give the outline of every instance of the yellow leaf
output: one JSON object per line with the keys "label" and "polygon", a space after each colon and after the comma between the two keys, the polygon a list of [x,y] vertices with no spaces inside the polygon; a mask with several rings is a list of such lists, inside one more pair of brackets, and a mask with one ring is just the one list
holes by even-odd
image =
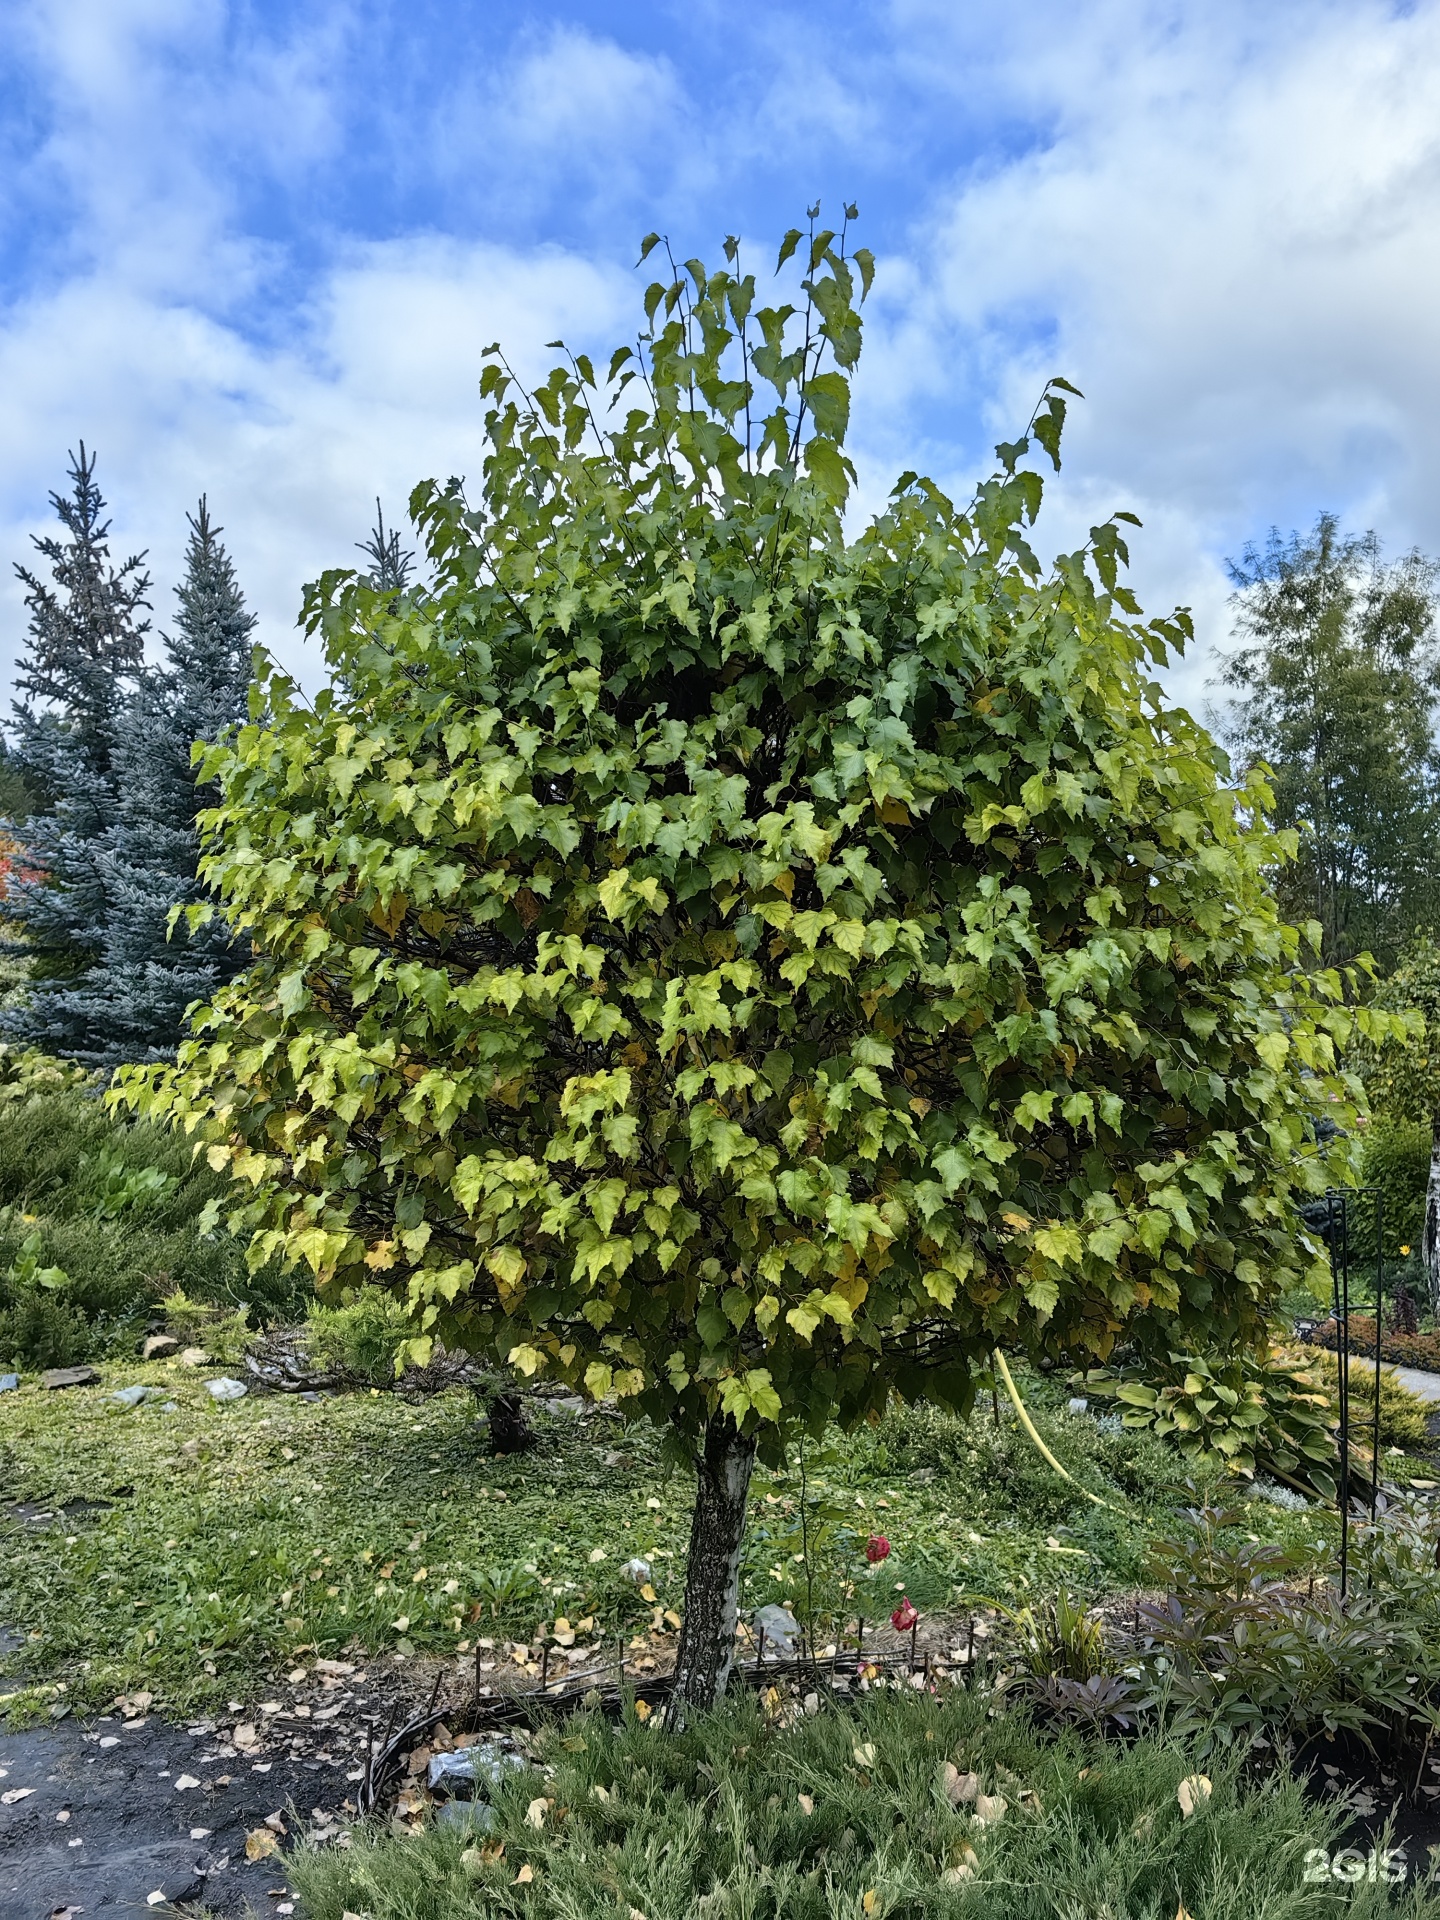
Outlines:
{"label": "yellow leaf", "polygon": [[648,1703],[643,1700],[637,1700],[635,1704],[635,1712],[637,1719],[643,1723],[651,1717],[652,1710]]}
{"label": "yellow leaf", "polygon": [[526,1816],[526,1822],[539,1831],[544,1826],[547,1809],[547,1802],[542,1796],[531,1801],[528,1806]]}
{"label": "yellow leaf", "polygon": [[863,1767],[873,1766],[876,1758],[876,1750],[873,1744],[867,1742],[856,1746],[853,1751],[853,1756],[856,1763]]}
{"label": "yellow leaf", "polygon": [[814,1814],[814,1800],[810,1795],[800,1792],[797,1797],[801,1811],[808,1817]]}
{"label": "yellow leaf", "polygon": [[269,1857],[277,1851],[280,1843],[277,1834],[265,1827],[259,1827],[249,1832],[246,1837],[245,1846],[245,1856],[248,1862],[253,1863]]}
{"label": "yellow leaf", "polygon": [[647,1582],[640,1587],[640,1595],[647,1603],[654,1604],[657,1600],[657,1595],[652,1585]]}
{"label": "yellow leaf", "polygon": [[516,1876],[515,1885],[532,1883],[534,1877],[532,1867],[527,1863],[520,1868]]}
{"label": "yellow leaf", "polygon": [[869,1889],[864,1895],[862,1901],[862,1909],[868,1915],[876,1912],[878,1904],[878,1896],[875,1889]]}

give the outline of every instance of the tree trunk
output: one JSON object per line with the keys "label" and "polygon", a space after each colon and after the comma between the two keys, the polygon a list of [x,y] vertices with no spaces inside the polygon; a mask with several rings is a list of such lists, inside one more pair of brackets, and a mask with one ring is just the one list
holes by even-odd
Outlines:
{"label": "tree trunk", "polygon": [[1432,1147],[1421,1249],[1421,1259],[1432,1313],[1440,1313],[1440,1112],[1432,1118]]}
{"label": "tree trunk", "polygon": [[738,1614],[740,1554],[746,1519],[748,1489],[755,1455],[755,1439],[742,1434],[728,1414],[715,1414],[706,1425],[703,1452],[697,1459],[697,1488],[688,1554],[684,1615],[677,1656],[671,1720],[679,1725],[687,1708],[708,1709],[725,1693],[732,1663]]}
{"label": "tree trunk", "polygon": [[499,1393],[492,1396],[488,1409],[489,1428],[492,1452],[497,1455],[509,1455],[522,1452],[535,1445],[537,1437],[529,1427],[523,1402],[517,1393]]}

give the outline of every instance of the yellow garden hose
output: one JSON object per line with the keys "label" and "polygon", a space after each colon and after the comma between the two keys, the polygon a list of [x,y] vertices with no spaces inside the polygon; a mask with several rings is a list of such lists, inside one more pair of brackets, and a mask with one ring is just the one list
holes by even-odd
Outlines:
{"label": "yellow garden hose", "polygon": [[1039,1452],[1055,1471],[1077,1488],[1084,1496],[1099,1506],[1115,1512],[1121,1511],[1110,1503],[1082,1486],[1053,1454],[1043,1441],[1021,1399],[1003,1354],[997,1348],[993,1354],[994,1361],[1018,1416],[1029,1437]]}

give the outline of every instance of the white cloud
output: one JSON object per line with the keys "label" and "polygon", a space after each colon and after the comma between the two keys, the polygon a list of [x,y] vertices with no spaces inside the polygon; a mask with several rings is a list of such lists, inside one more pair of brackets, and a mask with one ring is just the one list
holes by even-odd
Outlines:
{"label": "white cloud", "polygon": [[[633,296],[627,278],[555,249],[530,253],[430,239],[370,245],[352,252],[317,291],[302,338],[279,350],[260,345],[192,307],[164,304],[103,276],[71,284],[13,314],[0,335],[0,433],[8,452],[0,511],[0,552],[22,557],[48,488],[62,485],[61,451],[83,437],[101,453],[100,481],[113,506],[117,548],[149,545],[158,581],[157,625],[168,618],[187,511],[203,489],[221,523],[267,645],[316,680],[293,629],[301,584],[327,566],[360,564],[352,544],[368,531],[377,492],[396,521],[417,479],[479,470],[483,413],[477,390],[482,348],[496,337],[513,344],[520,371],[532,376],[549,362],[542,343],[562,334],[583,342],[610,337]],[[23,627],[18,588],[5,584],[11,654]]]}
{"label": "white cloud", "polygon": [[[151,544],[165,617],[189,504],[208,489],[271,643],[295,658],[291,624],[304,579],[352,556],[379,490],[394,515],[415,479],[479,465],[479,348],[499,336],[534,370],[556,333],[598,347],[630,333],[636,290],[615,232],[670,218],[687,242],[739,217],[764,245],[829,178],[839,152],[902,167],[921,127],[950,119],[973,134],[964,173],[892,181],[911,221],[884,241],[855,421],[867,497],[913,464],[962,489],[998,437],[1011,437],[1053,371],[1084,387],[1042,532],[1055,548],[1118,506],[1141,513],[1135,575],[1147,605],[1194,604],[1207,643],[1226,629],[1223,559],[1274,521],[1304,524],[1322,504],[1440,552],[1440,366],[1432,344],[1440,269],[1440,0],[1399,11],[1376,0],[1112,0],[956,9],[943,0],[899,0],[860,34],[817,39],[800,9],[757,15],[703,96],[666,51],[554,20],[453,71],[360,99],[365,23],[359,0],[324,0],[276,33],[224,0],[80,0],[61,12],[33,0],[0,0],[42,88],[47,135],[0,186],[9,211],[41,208],[59,238],[0,314],[0,556],[21,556],[76,440],[98,445],[120,545]],[[301,242],[264,237],[251,203],[271,189],[298,202],[318,172],[354,161],[432,183],[435,229],[362,243],[312,222]],[[496,240],[501,202],[512,232],[593,231],[592,251]],[[14,586],[0,582],[0,642],[17,643],[23,623]],[[1205,670],[1194,664],[1173,683],[1195,699]],[[717,47],[739,30],[716,14]]]}
{"label": "white cloud", "polygon": [[[1323,504],[1380,527],[1394,542],[1440,548],[1440,369],[1433,324],[1440,286],[1440,9],[1353,5],[1278,7],[1260,23],[1227,7],[1115,8],[1075,14],[1036,71],[1033,45],[1001,75],[1050,129],[1044,142],[962,184],[916,254],[922,283],[897,327],[915,374],[912,399],[940,380],[947,347],[985,380],[988,418],[1009,437],[1047,375],[1063,371],[1087,392],[1068,437],[1065,482],[1053,488],[1061,525],[1077,531],[1098,513],[1131,506],[1150,524],[1135,542],[1138,578],[1149,600],[1192,599],[1208,638],[1224,633],[1226,585],[1219,561],[1272,520],[1305,522]],[[1200,672],[1193,668],[1175,682],[1193,698]]]}

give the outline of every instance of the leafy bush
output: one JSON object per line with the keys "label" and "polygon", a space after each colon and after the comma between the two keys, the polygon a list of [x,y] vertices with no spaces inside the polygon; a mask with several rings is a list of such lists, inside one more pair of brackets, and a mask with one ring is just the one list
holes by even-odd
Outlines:
{"label": "leafy bush", "polygon": [[1189,1463],[1208,1459],[1234,1474],[1253,1477],[1258,1468],[1290,1484],[1301,1483],[1332,1496],[1335,1484],[1336,1450],[1330,1401],[1315,1371],[1293,1355],[1276,1350],[1262,1359],[1246,1350],[1223,1359],[1171,1353],[1166,1364],[1117,1370],[1095,1369],[1085,1376],[1088,1391],[1114,1399],[1123,1408],[1122,1421],[1127,1428],[1145,1429],[1172,1442]]}
{"label": "leafy bush", "polygon": [[1151,1573],[1165,1596],[1139,1608],[1145,1635],[1142,1663],[1152,1684],[1151,1700],[1173,1730],[1214,1740],[1306,1741],[1347,1732],[1368,1740],[1382,1726],[1401,1733],[1417,1714],[1429,1723],[1423,1700],[1440,1676],[1440,1669],[1393,1594],[1380,1589],[1342,1601],[1328,1580],[1297,1584],[1298,1559],[1277,1546],[1235,1536],[1244,1516],[1207,1507],[1187,1512],[1185,1529],[1158,1543]]}
{"label": "leafy bush", "polygon": [[[1431,1153],[1431,1127],[1423,1122],[1385,1116],[1374,1116],[1364,1134],[1362,1179],[1366,1187],[1380,1189],[1385,1252],[1390,1257],[1401,1244],[1417,1248],[1421,1242]],[[1350,1239],[1352,1255],[1365,1262],[1373,1262],[1376,1252],[1375,1198],[1367,1191],[1356,1194],[1351,1205]]]}

